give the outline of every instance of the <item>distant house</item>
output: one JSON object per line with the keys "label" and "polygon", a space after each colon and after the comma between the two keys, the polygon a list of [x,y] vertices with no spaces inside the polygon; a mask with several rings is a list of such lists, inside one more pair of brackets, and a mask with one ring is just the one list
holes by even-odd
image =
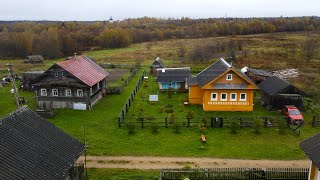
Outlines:
{"label": "distant house", "polygon": [[189,67],[185,67],[183,68],[167,68],[157,69],[157,81],[159,84],[159,88],[161,91],[171,89],[181,91],[186,91],[186,79],[190,77],[191,76],[190,69]]}
{"label": "distant house", "polygon": [[23,72],[22,77],[23,78],[22,81],[21,86],[22,84],[21,88],[24,90],[28,90],[27,91],[33,90],[32,84],[35,82],[32,82],[46,71],[26,71],[28,72]]}
{"label": "distant house", "polygon": [[258,84],[263,81],[270,77],[274,76],[268,72],[267,71],[258,69],[246,68],[246,73],[245,73],[251,80],[257,84]]}
{"label": "distant house", "polygon": [[1,133],[0,144],[1,149],[0,152],[0,179],[21,179],[44,180],[49,180],[58,179],[62,180],[69,179],[79,179],[81,176],[81,168],[83,172],[83,166],[78,168],[75,167],[75,163],[80,156],[85,150],[85,145],[56,127],[48,121],[27,108],[23,106],[22,108],[12,113],[0,120],[0,135]]}
{"label": "distant house", "polygon": [[106,94],[106,77],[110,74],[92,60],[86,56],[77,56],[72,59],[56,63],[47,70],[35,80],[33,85],[35,90],[37,106],[42,109],[60,108],[83,109],[89,109],[100,99]]}
{"label": "distant house", "polygon": [[303,141],[299,144],[303,151],[304,151],[311,161],[311,163],[309,171],[309,180],[320,180],[320,134],[317,134]]}
{"label": "distant house", "polygon": [[150,74],[154,75],[155,77],[157,74],[157,69],[161,68],[165,68],[165,67],[160,58],[158,56],[156,59],[150,67]]}
{"label": "distant house", "polygon": [[27,56],[27,59],[24,60],[25,63],[33,63],[31,64],[37,63],[41,63],[45,60],[44,59],[41,55],[34,55],[30,56]]}
{"label": "distant house", "polygon": [[267,79],[259,84],[258,85],[261,91],[261,98],[265,107],[267,107],[271,109],[280,109],[282,106],[287,105],[294,105],[301,110],[303,110],[303,98],[306,94],[288,82],[279,78],[275,76],[274,76]]}
{"label": "distant house", "polygon": [[250,80],[247,76],[221,58],[217,61],[199,73],[195,77],[187,78],[187,83],[189,87],[189,103],[202,105],[204,111],[253,111],[253,102],[254,90],[258,89],[254,82]]}

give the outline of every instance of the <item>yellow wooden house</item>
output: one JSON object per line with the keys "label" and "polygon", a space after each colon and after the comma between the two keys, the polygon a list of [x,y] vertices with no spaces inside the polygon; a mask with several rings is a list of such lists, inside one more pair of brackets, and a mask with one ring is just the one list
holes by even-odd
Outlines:
{"label": "yellow wooden house", "polygon": [[306,139],[299,144],[302,149],[308,157],[309,157],[310,161],[309,175],[308,180],[320,180],[320,133]]}
{"label": "yellow wooden house", "polygon": [[255,83],[237,69],[228,63],[222,58],[220,59],[199,73],[195,76],[187,79],[187,83],[189,87],[189,103],[202,105],[204,111],[253,111],[253,104],[254,90],[258,89]]}

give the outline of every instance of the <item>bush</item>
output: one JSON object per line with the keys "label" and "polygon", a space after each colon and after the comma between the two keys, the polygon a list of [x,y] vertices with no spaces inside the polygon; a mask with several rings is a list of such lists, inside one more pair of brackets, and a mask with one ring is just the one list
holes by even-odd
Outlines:
{"label": "bush", "polygon": [[236,121],[231,121],[230,126],[230,133],[233,134],[237,134],[240,127],[238,122]]}
{"label": "bush", "polygon": [[193,119],[194,117],[194,112],[189,110],[188,111],[186,116],[187,120],[189,117],[189,119]]}
{"label": "bush", "polygon": [[152,134],[158,134],[159,132],[159,127],[156,123],[152,123],[151,126],[151,130]]}
{"label": "bush", "polygon": [[206,131],[206,126],[207,120],[204,118],[202,118],[200,123],[199,124],[199,129],[201,133],[207,132]]}
{"label": "bush", "polygon": [[181,127],[180,123],[179,122],[175,122],[172,127],[173,128],[173,132],[177,134],[180,133]]}
{"label": "bush", "polygon": [[128,134],[131,135],[135,134],[135,124],[132,122],[128,122],[126,127],[128,131]]}
{"label": "bush", "polygon": [[254,134],[260,134],[260,132],[262,125],[262,121],[258,119],[255,118],[253,121]]}
{"label": "bush", "polygon": [[173,113],[170,113],[168,116],[168,120],[169,124],[173,124],[174,122],[174,120],[175,118]]}

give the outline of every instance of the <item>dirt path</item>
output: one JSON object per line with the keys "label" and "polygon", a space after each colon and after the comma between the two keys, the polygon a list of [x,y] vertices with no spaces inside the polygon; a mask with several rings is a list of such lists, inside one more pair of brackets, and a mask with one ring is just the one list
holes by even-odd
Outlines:
{"label": "dirt path", "polygon": [[[122,156],[87,156],[87,168],[113,168],[136,169],[150,169],[173,168],[183,168],[184,166],[189,165],[194,168],[196,167],[205,168],[235,167],[262,168],[272,168],[270,167],[279,168],[288,168],[292,167],[299,168],[305,168],[309,167],[309,160],[292,160],[288,161],[284,160],[254,160],[232,159],[204,158],[194,158],[186,157],[188,158],[180,157],[152,157],[148,156],[144,157]],[[84,157],[82,157],[78,160],[83,163]]]}

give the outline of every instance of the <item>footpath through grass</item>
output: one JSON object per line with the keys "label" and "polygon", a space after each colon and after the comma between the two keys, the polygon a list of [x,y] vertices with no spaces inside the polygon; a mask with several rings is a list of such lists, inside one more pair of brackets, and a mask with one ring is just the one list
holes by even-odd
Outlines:
{"label": "footpath through grass", "polygon": [[[82,141],[84,138],[83,133],[84,125],[86,128],[86,137],[89,155],[104,155],[119,156],[123,155],[138,156],[182,156],[230,158],[255,159],[301,159],[306,157],[297,144],[304,139],[319,132],[319,128],[303,127],[301,133],[300,137],[294,136],[292,132],[288,131],[283,135],[279,135],[277,128],[261,129],[261,134],[257,135],[253,133],[253,129],[240,129],[237,135],[232,135],[229,129],[207,129],[205,133],[207,138],[207,143],[203,146],[200,140],[200,133],[198,128],[183,128],[179,134],[173,133],[172,129],[161,128],[158,134],[153,134],[150,128],[144,128],[136,127],[135,134],[129,136],[126,127],[118,128],[117,121],[117,116],[143,70],[137,73],[121,95],[108,95],[89,111],[83,111],[60,109],[56,111],[56,116],[50,121],[70,134]],[[153,106],[149,105],[146,108]]]}

